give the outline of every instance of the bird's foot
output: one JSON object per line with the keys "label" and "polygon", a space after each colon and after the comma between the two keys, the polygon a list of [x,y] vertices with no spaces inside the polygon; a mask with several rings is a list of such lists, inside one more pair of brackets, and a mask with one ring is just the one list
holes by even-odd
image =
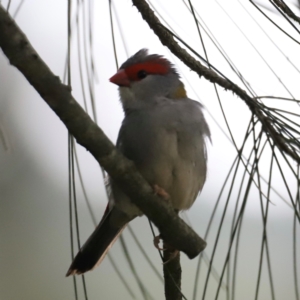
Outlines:
{"label": "bird's foot", "polygon": [[163,262],[163,266],[164,265],[168,263],[174,259],[179,255],[180,251],[176,249],[165,249],[165,251],[169,251],[168,259],[167,260]]}
{"label": "bird's foot", "polygon": [[153,185],[153,189],[155,193],[155,194],[167,200],[168,199],[170,198],[169,194],[161,187],[159,185],[155,184]]}
{"label": "bird's foot", "polygon": [[153,240],[154,245],[158,250],[162,250],[162,251],[166,249],[160,247],[159,245],[161,238],[161,236],[159,235],[157,236],[155,236]]}
{"label": "bird's foot", "polygon": [[155,236],[153,242],[154,242],[154,246],[159,250],[168,252],[167,253],[167,260],[163,262],[163,264],[167,264],[168,263],[174,259],[179,255],[180,251],[176,249],[175,249],[164,242],[164,248],[161,248],[159,245],[161,239],[161,235],[157,235],[159,236]]}

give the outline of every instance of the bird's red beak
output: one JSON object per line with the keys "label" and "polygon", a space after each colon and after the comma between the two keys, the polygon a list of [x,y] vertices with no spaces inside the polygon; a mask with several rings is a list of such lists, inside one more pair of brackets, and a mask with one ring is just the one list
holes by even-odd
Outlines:
{"label": "bird's red beak", "polygon": [[130,86],[130,82],[128,77],[124,69],[119,69],[117,73],[110,78],[109,81],[119,86],[128,87]]}

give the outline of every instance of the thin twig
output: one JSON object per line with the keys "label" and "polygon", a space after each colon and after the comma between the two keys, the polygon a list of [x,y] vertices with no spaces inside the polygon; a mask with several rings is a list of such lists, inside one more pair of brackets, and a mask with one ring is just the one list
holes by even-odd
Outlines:
{"label": "thin twig", "polygon": [[283,2],[285,1],[273,0],[276,5],[289,17],[300,24],[300,17],[296,16],[292,10]]}

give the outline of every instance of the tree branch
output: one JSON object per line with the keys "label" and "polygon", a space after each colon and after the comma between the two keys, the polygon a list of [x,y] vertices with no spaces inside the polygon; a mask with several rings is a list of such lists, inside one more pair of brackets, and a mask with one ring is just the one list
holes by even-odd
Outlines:
{"label": "tree branch", "polygon": [[263,109],[264,108],[256,99],[251,97],[243,90],[238,86],[229,80],[220,76],[211,69],[204,66],[193,57],[174,40],[174,37],[171,33],[160,21],[149,6],[145,0],[132,0],[133,5],[135,5],[143,18],[158,37],[163,45],[167,46],[171,52],[175,55],[184,63],[200,76],[204,76],[209,81],[217,84],[227,90],[230,90],[245,101],[251,111],[258,119],[260,121],[265,132],[270,135],[278,149],[284,152],[294,159],[298,163],[300,163],[300,156],[289,144],[286,138],[278,131],[277,131],[273,125],[273,120],[268,117]]}
{"label": "tree branch", "polygon": [[289,17],[300,24],[300,17],[296,16],[292,10],[283,2],[278,0],[273,0],[276,5]]}
{"label": "tree branch", "polygon": [[175,249],[170,248],[170,244],[169,246],[165,241],[163,244],[163,248],[165,249],[163,252],[163,262],[164,260],[163,269],[164,275],[165,295],[165,299],[168,300],[182,300],[183,296],[182,292],[181,291],[181,274],[182,272],[180,262],[180,253],[178,253],[174,258],[174,253]]}
{"label": "tree branch", "polygon": [[33,48],[22,31],[16,24],[3,7],[0,4],[0,46],[12,65],[19,69],[20,71],[62,121],[78,143],[85,147],[131,199],[134,204],[158,227],[164,240],[175,248],[187,254],[189,258],[193,258],[199,254],[206,246],[206,242],[199,237],[184,221],[177,216],[169,202],[163,201],[153,193],[152,189],[149,185],[137,171],[134,164],[123,156],[114,146],[99,127],[95,124],[71,95],[71,89],[67,86],[62,84],[57,76],[55,76]]}

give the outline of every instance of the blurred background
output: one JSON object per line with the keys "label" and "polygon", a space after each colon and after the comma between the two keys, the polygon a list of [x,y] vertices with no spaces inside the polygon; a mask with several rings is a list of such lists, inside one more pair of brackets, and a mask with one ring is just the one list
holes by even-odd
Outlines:
{"label": "blurred background", "polygon": [[[164,47],[129,0],[99,1],[90,0],[71,2],[71,82],[74,97],[87,111],[112,141],[116,141],[123,114],[116,87],[108,81],[122,62],[142,48],[148,48],[150,52],[164,55],[177,66],[190,98],[200,101],[205,107],[205,114],[212,133],[212,143],[208,143],[208,177],[204,188],[193,207],[181,216],[209,243],[201,257],[190,260],[182,253],[182,291],[187,299],[279,299],[300,300],[299,184],[299,165],[272,145],[245,103],[231,92],[215,86],[190,70]],[[64,276],[71,262],[69,196],[68,133],[63,124],[25,79],[9,62],[1,51],[0,59],[0,299],[75,299],[73,278]],[[259,99],[269,113],[279,121],[277,128],[299,152],[299,101],[300,97],[299,80],[299,23],[291,21],[292,25],[280,14],[272,1],[260,0],[255,2],[238,0],[216,1],[168,1],[150,0],[149,4],[163,23],[205,59],[204,43],[210,64],[254,97],[271,97]],[[124,232],[122,241],[117,241],[99,268],[85,275],[86,288],[88,299],[164,299],[161,258],[153,245],[153,238],[147,218],[135,219]],[[25,0],[0,1],[9,11],[36,50],[54,73],[66,82],[68,6],[67,1]],[[91,155],[80,146],[76,144],[75,182],[80,240],[83,244],[95,227],[86,198],[97,223],[105,210],[107,199],[101,169]],[[78,299],[85,299],[81,277],[76,277]],[[291,0],[285,3],[299,16],[299,2]],[[198,31],[191,7],[199,26]]]}

